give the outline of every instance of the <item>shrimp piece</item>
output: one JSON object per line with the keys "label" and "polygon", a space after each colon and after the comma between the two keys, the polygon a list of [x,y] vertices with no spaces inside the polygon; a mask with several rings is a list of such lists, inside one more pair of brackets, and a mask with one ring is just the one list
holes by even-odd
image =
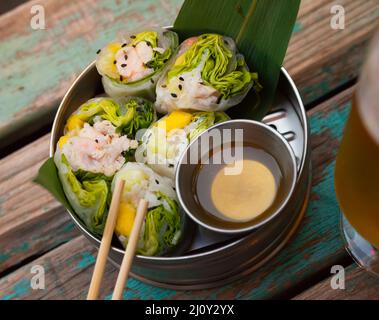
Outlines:
{"label": "shrimp piece", "polygon": [[65,155],[67,159],[74,171],[81,169],[91,172],[98,173],[103,173],[108,176],[112,176],[116,171],[120,169],[125,162],[122,152],[129,150],[130,148],[135,149],[138,145],[137,141],[128,139],[126,136],[121,136],[115,132],[115,128],[109,120],[103,121],[96,122],[91,127],[87,122],[79,132],[77,136],[70,137],[67,143],[63,145],[62,151]]}
{"label": "shrimp piece", "polygon": [[116,66],[118,71],[120,75],[129,81],[135,81],[140,79],[148,75],[154,71],[152,68],[148,68],[144,65],[148,62],[153,59],[153,51],[152,47],[147,45],[146,41],[140,41],[137,45],[133,46],[129,46],[121,49],[117,52],[115,57],[116,61]]}

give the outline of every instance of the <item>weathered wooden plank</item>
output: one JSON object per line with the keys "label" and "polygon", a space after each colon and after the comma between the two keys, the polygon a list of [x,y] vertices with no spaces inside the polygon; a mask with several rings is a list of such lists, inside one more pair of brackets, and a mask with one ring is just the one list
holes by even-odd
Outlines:
{"label": "weathered wooden plank", "polygon": [[[349,110],[351,94],[353,89],[349,89],[322,104],[310,112],[310,122],[312,134],[312,141],[313,181],[311,201],[304,220],[298,233],[282,252],[265,266],[245,279],[224,287],[212,290],[179,292],[152,287],[135,280],[129,282],[129,291],[125,294],[129,298],[168,298],[172,299],[195,298],[220,298],[260,299],[278,297],[285,297],[292,294],[295,288],[301,288],[309,283],[315,275],[328,269],[332,266],[347,258],[339,232],[339,209],[334,195],[333,178],[334,161],[342,131]],[[29,280],[30,266],[22,267],[0,281],[0,297],[29,298],[39,297],[48,298],[84,298],[94,261],[94,251],[85,239],[80,240],[72,241],[52,251],[33,262],[43,265],[47,264],[57,280],[50,283],[48,295],[44,293],[31,291],[22,291],[21,295],[17,294],[17,289],[25,278]],[[109,289],[104,291],[105,297],[109,297],[114,281],[114,269],[109,269],[104,286]],[[82,253],[85,257],[85,261],[89,261],[78,275],[76,269],[72,267],[72,261],[79,261]],[[55,230],[51,228],[51,238],[59,235]],[[33,193],[28,199],[31,203],[35,198]],[[67,293],[62,291],[62,286],[71,290]],[[66,264],[60,262],[66,260],[71,261]],[[45,143],[42,138],[38,143]],[[65,257],[62,261],[60,257]]]}
{"label": "weathered wooden plank", "polygon": [[4,159],[0,161],[0,273],[32,256],[39,255],[71,239],[77,232],[65,211],[46,191],[32,181],[42,163],[48,156],[48,140],[49,136],[45,136]]}
{"label": "weathered wooden plank", "polygon": [[[75,77],[88,63],[94,59],[96,50],[123,30],[150,24],[167,25],[171,24],[183,0],[136,1],[100,0],[67,1],[61,0],[31,1],[0,17],[0,54],[3,58],[0,63],[1,72],[0,79],[0,147],[11,143],[50,122],[61,98]],[[375,0],[340,0],[338,3],[344,6],[346,13],[346,26],[344,30],[333,30],[330,26],[330,8],[334,3],[327,0],[302,0],[299,16],[285,61],[285,65],[298,84],[306,103],[313,101],[322,95],[356,77],[363,56],[365,44],[378,23],[379,3]],[[32,30],[30,26],[30,6],[38,3],[44,6],[46,14],[46,30]]]}
{"label": "weathered wooden plank", "polygon": [[[183,0],[150,0],[142,1],[130,0],[126,1],[110,0],[105,1],[95,0],[72,1],[58,0],[37,0],[28,2],[5,14],[0,17],[0,54],[3,58],[0,67],[2,71],[0,77],[0,146],[7,145],[41,127],[52,120],[52,116],[60,100],[74,79],[87,64],[95,59],[96,51],[124,30],[131,29],[145,25],[167,25],[171,24]],[[33,30],[30,25],[31,16],[30,9],[36,3],[44,6],[46,15],[46,30]]]}
{"label": "weathered wooden plank", "polygon": [[[305,102],[310,103],[334,89],[344,85],[357,76],[365,54],[368,41],[379,25],[379,2],[375,0],[344,0],[338,1],[319,0],[315,1],[302,1],[301,9],[285,60],[285,65],[299,88]],[[337,4],[343,7],[345,14],[345,28],[341,30],[336,30],[331,27],[331,20],[333,16],[330,9]]]}
{"label": "weathered wooden plank", "polygon": [[298,300],[374,300],[379,300],[379,279],[354,264],[345,270],[345,289],[332,289],[331,282],[332,278],[328,278],[309,289],[298,295],[293,299]]}
{"label": "weathered wooden plank", "polygon": [[[62,246],[48,253],[42,257],[24,266],[15,272],[4,278],[0,279],[0,288],[1,296],[2,300],[27,298],[36,299],[48,298],[61,299],[65,298],[70,299],[85,298],[85,288],[88,288],[91,277],[88,267],[92,265],[94,261],[94,248],[81,236]],[[31,288],[30,281],[33,275],[30,268],[35,265],[43,266],[45,273],[45,290],[34,290]],[[104,289],[109,290],[115,281],[104,281]],[[109,275],[114,268],[108,266],[105,273],[109,280]]]}
{"label": "weathered wooden plank", "polygon": [[7,0],[9,1],[4,1],[0,2],[0,14],[2,14],[6,12],[11,10],[21,4],[29,0]]}

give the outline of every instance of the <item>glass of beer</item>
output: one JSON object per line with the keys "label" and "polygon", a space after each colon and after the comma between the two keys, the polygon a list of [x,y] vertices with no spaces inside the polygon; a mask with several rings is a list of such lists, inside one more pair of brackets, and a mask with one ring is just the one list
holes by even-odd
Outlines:
{"label": "glass of beer", "polygon": [[335,185],[337,197],[342,213],[342,233],[348,251],[358,264],[375,275],[379,276],[379,145],[379,33],[377,33],[372,42],[352,100],[352,107],[337,157],[335,171]]}

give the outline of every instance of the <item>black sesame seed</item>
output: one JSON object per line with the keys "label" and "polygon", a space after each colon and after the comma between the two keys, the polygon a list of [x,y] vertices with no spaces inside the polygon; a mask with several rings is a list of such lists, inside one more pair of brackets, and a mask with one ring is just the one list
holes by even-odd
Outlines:
{"label": "black sesame seed", "polygon": [[123,81],[123,77],[124,76],[120,75],[120,81]]}
{"label": "black sesame seed", "polygon": [[149,82],[154,83],[154,80],[152,79],[149,80],[151,81]]}
{"label": "black sesame seed", "polygon": [[167,165],[171,168],[175,166],[172,164]]}
{"label": "black sesame seed", "polygon": [[204,82],[199,82],[200,85],[204,85]]}
{"label": "black sesame seed", "polygon": [[130,37],[131,39],[135,39],[137,37],[135,35],[131,35]]}
{"label": "black sesame seed", "polygon": [[168,86],[164,84],[160,87],[165,88]]}
{"label": "black sesame seed", "polygon": [[151,46],[150,47],[152,46],[150,42],[149,41],[145,41],[147,46]]}
{"label": "black sesame seed", "polygon": [[95,139],[95,142],[98,143],[99,142],[98,139]]}
{"label": "black sesame seed", "polygon": [[162,199],[159,195],[159,197],[157,197],[157,200],[161,200]]}
{"label": "black sesame seed", "polygon": [[124,47],[128,44],[124,43],[123,43],[121,47],[123,48]]}
{"label": "black sesame seed", "polygon": [[133,48],[137,47],[135,46],[137,45],[132,45]]}
{"label": "black sesame seed", "polygon": [[159,184],[159,182],[156,178],[155,180],[156,184]]}
{"label": "black sesame seed", "polygon": [[180,83],[178,86],[179,90],[182,90],[182,85]]}
{"label": "black sesame seed", "polygon": [[175,98],[177,98],[177,94],[173,93],[171,93],[171,96]]}
{"label": "black sesame seed", "polygon": [[126,61],[128,57],[125,53],[124,58]]}
{"label": "black sesame seed", "polygon": [[179,80],[184,81],[184,78],[183,77],[179,77]]}
{"label": "black sesame seed", "polygon": [[165,63],[169,60],[167,59],[165,59],[164,58],[163,63]]}
{"label": "black sesame seed", "polygon": [[176,189],[177,188],[173,187],[173,190],[176,191]]}
{"label": "black sesame seed", "polygon": [[121,64],[121,67],[124,68],[128,65],[126,64]]}
{"label": "black sesame seed", "polygon": [[102,51],[101,50],[102,49],[97,50],[96,54],[98,54]]}

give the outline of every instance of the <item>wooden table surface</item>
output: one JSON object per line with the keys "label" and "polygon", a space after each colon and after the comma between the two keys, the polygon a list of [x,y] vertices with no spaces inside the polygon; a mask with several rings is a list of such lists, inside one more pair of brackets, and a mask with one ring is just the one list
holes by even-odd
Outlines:
{"label": "wooden table surface", "polygon": [[[57,106],[68,87],[85,66],[95,58],[95,52],[117,33],[146,24],[171,25],[183,0],[102,0],[40,0],[27,1],[0,16],[0,130],[0,150],[3,157],[0,161],[0,299],[85,299],[97,251],[78,231],[63,208],[44,190],[31,182],[40,166],[48,156],[49,131]],[[260,269],[241,280],[220,288],[197,291],[177,291],[158,288],[133,279],[129,280],[125,294],[126,299],[277,299],[379,299],[379,281],[357,267],[344,249],[339,229],[339,210],[334,193],[333,174],[335,157],[350,107],[350,101],[368,41],[379,24],[379,0],[303,0],[284,64],[298,86],[309,115],[311,134],[313,177],[311,199],[305,217],[297,233],[281,252]],[[32,30],[30,26],[31,5],[43,4],[46,15],[46,30]],[[333,290],[330,285],[331,268],[334,264],[346,267],[346,290]],[[31,268],[34,264],[45,267],[46,287],[43,291],[30,288]],[[335,30],[330,27],[331,8],[336,3],[345,8],[345,30]],[[110,296],[118,272],[113,266],[108,265],[100,296],[107,300]]]}

